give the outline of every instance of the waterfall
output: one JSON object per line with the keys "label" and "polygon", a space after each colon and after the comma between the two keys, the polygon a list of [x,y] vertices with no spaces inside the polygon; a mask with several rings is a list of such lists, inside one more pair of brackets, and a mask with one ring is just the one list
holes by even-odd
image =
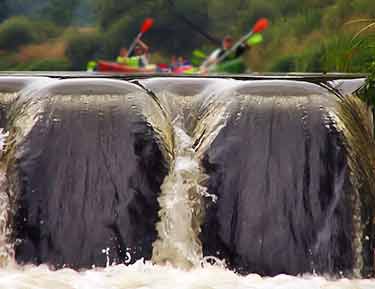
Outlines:
{"label": "waterfall", "polygon": [[209,78],[154,78],[132,82],[101,78],[84,79],[4,80],[0,76],[0,93],[3,86],[7,94],[0,95],[1,119],[8,136],[0,164],[0,232],[0,259],[13,259],[19,264],[51,265],[57,268],[69,267],[77,269],[107,266],[113,264],[138,264],[139,260],[151,260],[155,266],[171,265],[181,269],[196,270],[207,256],[224,261],[229,268],[243,274],[254,273],[271,276],[283,273],[296,275],[315,272],[319,274],[358,274],[371,258],[371,247],[362,241],[367,235],[361,231],[359,211],[364,210],[365,198],[358,199],[360,176],[351,177],[356,169],[352,154],[355,150],[347,143],[349,127],[340,128],[337,123],[339,98],[324,86],[306,82],[289,80],[243,81]]}
{"label": "waterfall", "polygon": [[200,185],[200,181],[202,174],[200,166],[193,147],[192,138],[178,125],[174,124],[175,147],[174,154],[175,158],[173,162],[169,173],[161,187],[161,193],[158,199],[161,208],[159,212],[160,221],[157,225],[158,239],[154,244],[153,255],[152,260],[158,264],[169,263],[184,268],[190,268],[199,264],[203,257],[201,244],[199,238],[200,228],[203,216],[201,199],[204,197],[206,189]]}

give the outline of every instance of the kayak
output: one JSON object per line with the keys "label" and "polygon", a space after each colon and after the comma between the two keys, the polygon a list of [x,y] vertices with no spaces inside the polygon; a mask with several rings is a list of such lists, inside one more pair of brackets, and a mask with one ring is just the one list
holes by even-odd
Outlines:
{"label": "kayak", "polygon": [[[172,69],[159,66],[152,65],[145,67],[137,67],[104,60],[99,60],[97,63],[96,70],[102,72],[110,72],[133,73],[143,73],[166,72],[171,72],[177,74],[199,74],[199,68],[190,65],[186,65],[178,67]],[[243,73],[246,69],[243,59],[239,58],[232,60],[228,61],[215,65],[210,72],[213,73]]]}
{"label": "kayak", "polygon": [[112,72],[133,73],[151,73],[156,71],[156,67],[155,66],[143,67],[139,67],[129,66],[122,64],[114,62],[102,60],[97,61],[97,68],[96,66],[97,71],[104,72]]}
{"label": "kayak", "polygon": [[175,67],[172,71],[173,73],[178,74],[192,74],[199,73],[199,69],[200,68],[194,67],[191,65],[183,65],[181,66]]}

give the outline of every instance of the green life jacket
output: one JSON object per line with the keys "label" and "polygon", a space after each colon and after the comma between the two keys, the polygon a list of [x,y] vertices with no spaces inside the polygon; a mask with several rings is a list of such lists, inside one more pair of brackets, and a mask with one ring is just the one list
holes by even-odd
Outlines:
{"label": "green life jacket", "polygon": [[95,71],[97,64],[97,62],[95,61],[89,61],[87,64],[86,70],[89,72]]}
{"label": "green life jacket", "polygon": [[245,62],[244,61],[242,57],[238,57],[231,60],[228,60],[219,64],[216,65],[214,71],[214,72],[223,73],[232,73],[236,74],[237,73],[241,73],[245,72],[246,68]]}
{"label": "green life jacket", "polygon": [[116,60],[118,63],[129,66],[134,67],[140,67],[140,57],[137,56],[127,57],[118,56]]}
{"label": "green life jacket", "polygon": [[133,57],[128,57],[127,60],[127,65],[133,67],[140,67],[140,57],[136,56],[131,56]]}
{"label": "green life jacket", "polygon": [[234,50],[233,52],[229,54],[226,56],[224,61],[226,62],[228,61],[232,61],[237,59],[238,58],[240,57],[236,57],[236,54]]}
{"label": "green life jacket", "polygon": [[118,56],[116,59],[116,62],[119,63],[129,66],[134,67],[140,67],[140,62],[141,60],[139,56],[126,57],[122,56]]}
{"label": "green life jacket", "polygon": [[122,64],[126,64],[127,60],[127,57],[119,56],[116,58],[116,62]]}

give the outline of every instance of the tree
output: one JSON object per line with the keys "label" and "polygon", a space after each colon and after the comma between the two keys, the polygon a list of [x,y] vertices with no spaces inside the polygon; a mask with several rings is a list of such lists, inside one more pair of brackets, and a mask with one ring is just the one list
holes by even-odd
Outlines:
{"label": "tree", "polygon": [[108,34],[110,46],[110,53],[111,55],[120,48],[119,45],[129,45],[138,32],[142,21],[147,17],[155,17],[155,22],[154,27],[144,37],[154,51],[157,50],[163,53],[183,54],[189,55],[193,49],[199,47],[204,43],[208,42],[207,38],[204,34],[209,29],[209,23],[207,1],[203,0],[192,0],[188,1],[178,0],[140,0],[136,1],[130,0],[107,0],[109,1],[94,0],[96,15],[104,33]]}
{"label": "tree", "polygon": [[42,14],[45,15],[46,19],[50,20],[56,23],[57,24],[64,26],[71,24],[73,20],[73,16],[76,8],[78,7],[79,3],[80,0],[63,0],[65,1],[57,0],[49,0],[46,6],[42,10]]}
{"label": "tree", "polygon": [[9,8],[8,4],[6,0],[0,0],[0,22],[1,22],[6,19],[9,15]]}
{"label": "tree", "polygon": [[147,0],[136,0],[138,1],[130,0],[105,0],[107,1],[99,0],[94,0],[93,4],[94,6],[94,10],[100,25],[103,29],[107,29],[115,22],[120,18],[126,14],[134,14],[138,11],[132,11],[134,10],[145,9],[144,5]]}

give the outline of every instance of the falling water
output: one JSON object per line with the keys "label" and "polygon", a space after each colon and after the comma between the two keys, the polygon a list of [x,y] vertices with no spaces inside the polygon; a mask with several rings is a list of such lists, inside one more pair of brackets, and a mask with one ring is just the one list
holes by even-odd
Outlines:
{"label": "falling water", "polygon": [[152,260],[157,264],[171,264],[177,267],[188,269],[198,266],[202,262],[203,258],[202,245],[199,238],[201,230],[201,224],[204,216],[203,205],[203,199],[206,197],[215,197],[208,194],[206,189],[202,184],[206,176],[201,167],[198,153],[194,148],[194,124],[199,122],[195,119],[197,113],[193,108],[193,98],[189,93],[185,94],[171,93],[166,91],[157,93],[157,95],[168,114],[173,124],[174,146],[174,159],[171,165],[169,173],[162,184],[160,196],[158,200],[160,207],[159,215],[160,220],[156,226],[158,233],[158,238],[153,245],[153,253]]}
{"label": "falling water", "polygon": [[[149,92],[123,81],[89,80],[64,81],[51,79],[44,90],[29,89],[10,110],[15,116],[6,130],[12,138],[5,140],[6,159],[2,158],[0,169],[0,263],[0,288],[101,288],[220,288],[289,289],[293,288],[364,289],[375,288],[375,279],[346,279],[339,275],[324,275],[342,268],[354,271],[358,261],[351,267],[352,258],[361,258],[362,247],[353,249],[347,243],[362,237],[352,227],[354,209],[347,202],[351,189],[346,183],[346,165],[340,139],[336,134],[334,121],[327,112],[335,98],[315,86],[290,82],[260,82],[255,84],[230,80],[158,80],[146,82]],[[23,197],[21,227],[17,228],[22,246],[13,254],[13,244],[9,243],[9,214],[20,214],[8,198],[13,195]],[[307,253],[312,254],[322,275],[311,274],[310,257]],[[205,258],[224,258],[213,265]],[[275,277],[263,277],[252,272],[269,273]],[[12,183],[14,191],[9,191],[7,181]],[[299,277],[281,274],[288,271]],[[6,135],[0,136],[0,144]]]}
{"label": "falling water", "polygon": [[[8,223],[10,211],[10,203],[9,196],[6,192],[6,186],[7,184],[5,168],[2,166],[0,166],[0,267],[3,267],[10,263],[14,260],[13,244],[9,241],[9,237],[11,233],[11,229]],[[2,154],[8,133],[3,131],[3,129],[0,129],[0,155]]]}
{"label": "falling water", "polygon": [[159,264],[170,263],[183,268],[190,268],[193,266],[197,266],[203,257],[201,244],[198,237],[200,229],[202,214],[201,198],[204,196],[205,188],[200,185],[201,172],[198,159],[196,158],[191,137],[179,126],[175,124],[174,128],[175,142],[175,159],[169,174],[165,179],[162,185],[159,200],[161,210],[159,211],[160,221],[157,225],[157,229],[159,238],[154,244],[153,256],[152,260]]}

